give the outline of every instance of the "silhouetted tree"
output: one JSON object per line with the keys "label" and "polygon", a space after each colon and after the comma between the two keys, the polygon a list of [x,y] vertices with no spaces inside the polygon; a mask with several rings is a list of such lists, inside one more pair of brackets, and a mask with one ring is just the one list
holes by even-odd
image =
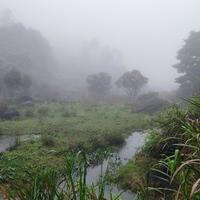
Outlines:
{"label": "silhouetted tree", "polygon": [[132,70],[132,71],[124,73],[116,82],[116,84],[119,88],[123,88],[125,90],[131,104],[132,103],[133,103],[139,92],[144,85],[147,84],[148,80],[148,78],[144,77],[141,73],[140,71],[136,70]]}
{"label": "silhouetted tree", "polygon": [[30,76],[26,74],[26,76],[25,74],[22,78],[22,86],[21,84],[23,91],[24,95],[29,95],[31,86],[32,86],[32,80]]}
{"label": "silhouetted tree", "polygon": [[9,91],[11,97],[14,97],[19,90],[22,83],[22,76],[20,71],[15,68],[13,68],[9,71],[8,71],[4,78],[4,82]]}
{"label": "silhouetted tree", "polygon": [[95,74],[93,74],[88,76],[86,80],[88,85],[88,90],[89,92],[95,100],[100,100],[104,99],[105,96],[111,87],[111,81],[112,77],[108,74],[103,72]]}
{"label": "silhouetted tree", "polygon": [[[38,94],[42,97],[46,96],[47,90],[40,86],[45,85],[49,86],[48,90],[57,90],[53,87],[51,87],[50,82],[53,84],[57,84],[58,80],[57,78],[58,74],[54,57],[51,46],[46,38],[39,32],[31,28],[28,28],[21,23],[16,22],[9,10],[4,13],[2,17],[0,16],[0,58],[4,63],[5,68],[4,72],[7,73],[13,66],[25,74],[30,74],[32,81],[32,92]],[[1,93],[1,96],[8,94],[8,87],[4,88]],[[0,77],[5,77],[1,73],[3,72],[0,70]],[[23,89],[23,84],[19,91],[22,92]],[[11,88],[10,84],[9,88]]]}
{"label": "silhouetted tree", "polygon": [[0,58],[0,95],[1,97],[4,85],[4,64],[2,60]]}
{"label": "silhouetted tree", "polygon": [[183,96],[198,95],[200,94],[200,32],[191,32],[189,36],[185,41],[185,43],[183,47],[178,51],[177,60],[178,58],[178,62],[176,65],[172,66],[177,69],[178,73],[180,73],[183,75],[176,79],[176,82],[180,84],[179,93],[179,95]]}

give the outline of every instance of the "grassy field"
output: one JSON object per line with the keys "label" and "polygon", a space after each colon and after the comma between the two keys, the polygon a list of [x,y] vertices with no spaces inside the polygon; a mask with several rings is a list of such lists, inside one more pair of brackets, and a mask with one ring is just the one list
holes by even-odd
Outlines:
{"label": "grassy field", "polygon": [[7,135],[28,134],[40,134],[40,138],[21,143],[14,148],[14,150],[7,152],[0,157],[0,168],[3,180],[6,180],[6,176],[12,175],[15,179],[22,178],[26,176],[24,172],[32,170],[33,174],[40,167],[47,165],[51,165],[57,167],[61,166],[63,162],[63,156],[70,152],[78,152],[79,150],[83,150],[95,160],[99,160],[101,156],[104,156],[103,152],[109,148],[121,145],[128,134],[135,130],[142,129],[148,129],[151,125],[151,117],[147,115],[143,114],[132,113],[130,108],[122,105],[91,105],[76,103],[45,103],[26,108],[20,109],[20,117],[12,120],[4,120],[0,121],[0,127],[1,134]]}
{"label": "grassy field", "polygon": [[150,123],[150,118],[148,115],[132,113],[128,107],[117,105],[99,105],[93,106],[76,103],[49,103],[47,104],[39,104],[32,107],[25,108],[20,111],[21,113],[20,117],[13,120],[5,120],[0,121],[0,133],[4,135],[33,134],[40,134],[44,140],[54,140],[54,146],[65,147],[65,149],[81,147],[86,148],[94,148],[111,145],[118,145],[124,138],[127,135],[132,131],[140,129],[145,129],[149,127]]}

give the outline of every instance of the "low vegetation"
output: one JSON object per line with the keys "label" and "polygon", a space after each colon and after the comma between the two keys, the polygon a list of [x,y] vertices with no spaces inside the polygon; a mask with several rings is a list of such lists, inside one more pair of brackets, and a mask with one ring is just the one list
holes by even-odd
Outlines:
{"label": "low vegetation", "polygon": [[86,185],[87,165],[87,159],[85,154],[79,153],[77,155],[71,156],[67,155],[65,158],[64,166],[58,170],[58,168],[48,167],[42,168],[38,168],[35,174],[35,176],[31,176],[27,171],[23,173],[27,173],[26,178],[23,182],[16,181],[13,177],[1,177],[0,182],[2,186],[1,186],[0,190],[3,194],[5,199],[14,200],[31,200],[35,199],[46,200],[55,200],[53,199],[66,200],[70,199],[77,200],[103,200],[109,196],[110,200],[120,200],[120,194],[113,195],[111,192],[105,196],[106,194],[105,186],[106,188],[106,183],[103,178],[99,182],[97,185]]}
{"label": "low vegetation", "polygon": [[158,122],[161,130],[152,132],[146,144],[136,157],[125,166],[120,169],[116,178],[120,182],[123,187],[139,191],[139,199],[157,199],[196,200],[200,198],[199,186],[200,175],[199,170],[200,156],[199,139],[200,121],[199,123],[200,111],[200,97],[193,97],[188,100],[188,107],[184,109],[173,107],[168,109],[159,116]]}
{"label": "low vegetation", "polygon": [[[88,159],[88,163],[92,165],[99,162],[106,157],[111,150],[118,147],[124,143],[124,140],[128,134],[135,130],[142,129],[146,129],[151,126],[151,117],[147,115],[133,113],[131,109],[127,106],[115,105],[91,105],[76,103],[54,103],[38,104],[31,107],[25,107],[20,110],[20,116],[11,120],[1,120],[0,123],[1,128],[4,135],[29,134],[39,134],[40,136],[19,144],[11,151],[4,153],[0,156],[0,170],[1,178],[7,185],[6,180],[11,180],[16,181],[23,182],[27,180],[27,176],[32,176],[40,179],[38,171],[40,169],[52,168],[61,171],[65,163],[65,158],[68,153],[72,154],[83,150],[87,155]],[[27,117],[27,112],[29,113],[29,117]],[[35,183],[36,180],[31,180]]]}
{"label": "low vegetation", "polygon": [[[58,35],[65,38],[59,38],[60,44],[56,43],[56,27],[53,34],[49,32],[47,27],[53,27],[53,23],[46,23],[45,32],[49,37],[54,35],[55,41],[48,41],[39,30],[35,30],[28,21],[33,18],[27,15],[26,26],[13,16],[9,9],[0,15],[0,146],[0,192],[6,200],[117,200],[121,197],[106,192],[106,184],[117,184],[138,194],[136,200],[200,200],[200,70],[200,32],[192,31],[178,52],[176,57],[177,61],[174,67],[180,75],[174,80],[180,87],[166,81],[171,72],[165,69],[168,55],[162,55],[162,49],[154,49],[166,45],[148,44],[148,35],[153,36],[157,34],[146,32],[142,42],[135,42],[135,37],[119,40],[122,32],[127,33],[123,28],[131,25],[120,17],[120,23],[110,23],[111,30],[116,26],[120,34],[113,33],[114,41],[112,41],[112,30],[109,36],[111,46],[90,38],[92,31],[87,37],[87,31],[81,36],[81,28],[90,26],[90,19],[85,27],[83,23],[76,31],[80,29],[79,33],[73,33],[73,29],[65,33],[65,24],[61,25],[63,33]],[[118,39],[117,46],[126,47],[120,42],[127,41],[136,47],[136,59],[123,60],[120,51],[113,46]],[[135,154],[135,144],[143,141],[146,134],[139,140],[125,140],[130,133],[137,130],[146,130],[151,128],[144,146]],[[93,166],[100,167],[101,175],[105,173],[106,177],[100,179],[99,183],[90,186],[86,183],[87,173]],[[106,6],[98,6],[91,10],[92,5],[79,10],[97,11],[102,8],[111,9]],[[61,8],[60,21],[58,14],[52,22],[57,21],[61,23],[66,18]],[[101,22],[101,15],[94,18],[86,13],[86,23],[89,18]],[[127,48],[127,54],[123,58],[128,58],[131,54]],[[43,27],[41,19],[39,24],[31,20],[36,25]],[[127,157],[130,143],[134,151],[130,151]],[[126,161],[132,154],[135,156],[132,160]],[[127,146],[118,151],[126,141]],[[119,19],[113,16],[107,21]],[[144,50],[144,59],[139,55]],[[75,19],[72,8],[70,15]],[[71,39],[70,43],[66,42],[69,35]],[[159,26],[151,30],[160,30]],[[51,13],[46,13],[51,20]],[[186,98],[184,101],[176,97]],[[76,43],[72,42],[75,35]],[[14,9],[18,4],[14,6],[8,3]],[[155,27],[150,24],[145,27]],[[146,78],[145,73],[151,75]],[[87,41],[81,40],[88,37]],[[152,87],[157,82],[156,88]],[[172,46],[170,41],[165,40]],[[108,170],[104,169],[107,165]]]}
{"label": "low vegetation", "polygon": [[[4,135],[33,134],[48,135],[55,138],[55,144],[58,146],[65,146],[65,148],[74,148],[81,145],[85,148],[91,148],[96,145],[103,146],[111,145],[117,143],[122,143],[125,136],[132,131],[138,129],[146,129],[150,124],[150,118],[148,115],[133,113],[129,107],[117,105],[91,105],[75,103],[47,103],[46,105],[42,104],[37,104],[33,107],[24,108],[20,110],[20,117],[12,120],[1,120],[0,123],[1,131]],[[28,112],[29,117],[26,116]]]}
{"label": "low vegetation", "polygon": [[160,111],[169,106],[171,104],[166,100],[162,99],[159,97],[159,93],[153,92],[148,92],[150,93],[146,93],[139,96],[136,101],[134,105],[134,111],[137,112],[142,112],[152,114]]}

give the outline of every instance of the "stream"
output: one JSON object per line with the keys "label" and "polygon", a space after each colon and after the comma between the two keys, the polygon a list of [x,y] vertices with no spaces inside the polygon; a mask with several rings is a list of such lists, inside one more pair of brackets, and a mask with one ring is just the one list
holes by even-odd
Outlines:
{"label": "stream", "polygon": [[32,134],[33,135],[20,135],[14,136],[0,135],[0,153],[3,152],[7,151],[8,150],[13,146],[14,146],[17,141],[24,141],[32,139],[36,139],[40,137],[40,135],[36,135]]}
{"label": "stream", "polygon": [[[139,148],[140,148],[144,145],[146,136],[147,135],[141,132],[134,132],[126,138],[125,143],[118,152],[108,159],[105,159],[102,164],[98,165],[94,167],[89,167],[87,173],[87,183],[89,184],[94,183],[94,184],[98,182],[103,175],[105,174],[107,169],[109,169],[109,163],[117,160],[121,162],[121,165],[123,165],[127,163],[135,154]],[[128,191],[124,191],[121,196],[123,200],[134,200],[135,196],[135,194]],[[112,188],[112,193],[115,193],[116,195],[122,192],[122,190],[121,190],[116,187],[115,186],[111,188],[111,186],[107,185],[106,188],[106,193],[108,196],[109,198],[110,191]]]}
{"label": "stream", "polygon": [[[89,167],[87,171],[87,183],[89,184],[94,183],[94,184],[98,182],[103,175],[105,175],[107,169],[109,169],[109,164],[116,161],[121,163],[119,165],[123,165],[127,163],[129,159],[130,159],[134,156],[138,149],[144,145],[146,134],[145,134],[141,132],[134,132],[126,138],[125,143],[119,150],[119,151],[113,154],[109,159],[105,159],[102,163],[93,167]],[[6,151],[15,144],[17,140],[21,141],[25,141],[31,139],[36,139],[41,136],[39,135],[27,135],[11,136],[7,136],[4,135],[0,136],[0,152],[2,152]],[[119,189],[115,186],[110,187],[112,186],[107,185],[106,188],[106,193],[108,197],[110,193],[111,188],[112,189],[112,193],[118,194],[122,192],[123,191]],[[122,197],[123,200],[134,200],[135,194],[128,191],[124,191],[121,197]]]}

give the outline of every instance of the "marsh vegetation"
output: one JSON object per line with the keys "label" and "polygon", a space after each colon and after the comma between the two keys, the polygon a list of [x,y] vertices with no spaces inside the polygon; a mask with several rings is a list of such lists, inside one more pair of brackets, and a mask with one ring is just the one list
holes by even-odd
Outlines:
{"label": "marsh vegetation", "polygon": [[15,1],[9,0],[0,0],[0,7],[5,10],[0,10],[0,195],[0,199],[9,200],[171,200],[200,200],[200,194],[200,83],[200,41],[198,0],[182,1],[177,0],[171,1],[143,0],[125,1],[108,0],[61,1],[39,0],[30,1],[22,0]]}

